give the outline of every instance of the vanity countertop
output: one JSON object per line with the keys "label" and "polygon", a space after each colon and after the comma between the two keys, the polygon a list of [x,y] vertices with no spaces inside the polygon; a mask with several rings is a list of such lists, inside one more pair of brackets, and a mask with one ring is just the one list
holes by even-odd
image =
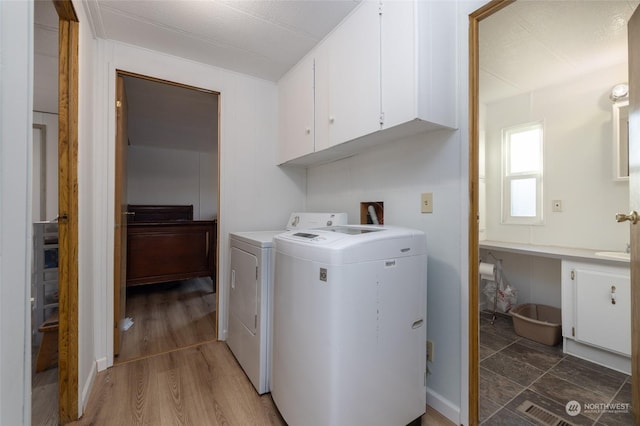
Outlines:
{"label": "vanity countertop", "polygon": [[486,240],[478,242],[481,249],[494,250],[504,252],[525,254],[557,259],[564,260],[585,261],[610,264],[614,264],[622,266],[629,265],[629,259],[621,257],[615,257],[599,254],[597,253],[613,253],[609,251],[577,248],[518,243]]}

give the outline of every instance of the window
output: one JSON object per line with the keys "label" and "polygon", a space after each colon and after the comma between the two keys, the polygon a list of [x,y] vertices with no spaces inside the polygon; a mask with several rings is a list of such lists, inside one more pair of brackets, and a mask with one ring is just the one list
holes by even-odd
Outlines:
{"label": "window", "polygon": [[543,128],[542,123],[534,123],[503,129],[503,183],[502,188],[503,222],[514,224],[542,224],[542,189],[543,167]]}

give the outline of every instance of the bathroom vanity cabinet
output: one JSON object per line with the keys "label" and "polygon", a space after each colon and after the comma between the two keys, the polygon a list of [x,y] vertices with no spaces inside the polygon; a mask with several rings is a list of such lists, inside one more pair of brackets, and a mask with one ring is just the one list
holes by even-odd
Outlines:
{"label": "bathroom vanity cabinet", "polygon": [[625,372],[629,366],[629,358],[631,354],[631,337],[630,272],[628,267],[573,261],[562,261],[562,328],[565,347],[565,352],[601,364],[608,365]]}
{"label": "bathroom vanity cabinet", "polygon": [[[535,262],[520,264],[520,268],[528,268],[533,275],[529,278],[531,291],[520,292],[518,303],[543,303],[561,307],[562,319],[563,351],[568,354],[629,374],[631,369],[631,291],[629,259],[622,255],[610,256],[617,252],[602,252],[586,249],[490,241],[480,241],[480,248],[491,252],[500,258],[515,254],[524,258],[533,257]],[[559,300],[540,300],[546,293],[538,292],[538,287],[544,287],[544,278],[548,289],[560,287]],[[513,281],[516,288],[525,284],[527,273],[515,277]],[[518,268],[518,264],[512,255],[505,267]],[[544,272],[535,266],[553,262],[557,267],[547,267]],[[560,276],[550,277],[558,272]]]}

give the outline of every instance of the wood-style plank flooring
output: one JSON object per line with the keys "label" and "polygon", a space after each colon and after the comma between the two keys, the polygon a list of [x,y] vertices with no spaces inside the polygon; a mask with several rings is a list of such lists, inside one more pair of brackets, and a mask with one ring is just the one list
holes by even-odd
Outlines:
{"label": "wood-style plank flooring", "polygon": [[214,313],[216,304],[212,281],[208,278],[196,278],[188,280],[127,288],[126,316],[132,318],[134,324],[124,333],[120,354],[113,360],[116,364],[189,346],[207,341],[216,340],[216,322]]}
{"label": "wood-style plank flooring", "polygon": [[118,365],[98,374],[84,417],[75,424],[80,425],[278,425],[284,425],[269,395],[260,397],[255,391],[224,342],[210,342],[195,346]]}
{"label": "wood-style plank flooring", "polygon": [[58,424],[58,369],[55,367],[33,375],[32,384],[32,425],[37,426],[53,426]]}
{"label": "wood-style plank flooring", "polygon": [[[287,425],[279,414],[269,394],[259,396],[224,342],[208,342],[202,344],[118,365],[98,374],[84,416],[74,425],[192,425],[213,426],[217,425],[236,426],[282,426]],[[422,421],[422,425],[449,426],[453,424],[429,408]]]}
{"label": "wood-style plank flooring", "polygon": [[[258,426],[286,426],[269,394],[259,396],[225,343],[215,341],[215,323],[211,314],[215,307],[215,298],[209,280],[191,280],[176,284],[168,284],[128,291],[127,316],[132,317],[135,323],[124,335],[122,351],[115,366],[97,374],[84,414],[74,425],[110,425],[127,426],[131,425]],[[55,425],[57,416],[51,416],[50,404],[57,404],[57,399],[43,399],[37,408],[34,404],[34,424]],[[422,421],[422,425],[449,426],[454,425],[429,407]]]}

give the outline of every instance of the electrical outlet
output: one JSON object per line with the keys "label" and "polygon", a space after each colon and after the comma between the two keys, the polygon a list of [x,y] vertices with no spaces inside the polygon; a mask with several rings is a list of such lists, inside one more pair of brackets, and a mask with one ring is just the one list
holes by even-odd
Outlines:
{"label": "electrical outlet", "polygon": [[433,193],[422,193],[421,196],[421,212],[424,213],[432,213],[433,211]]}
{"label": "electrical outlet", "polygon": [[433,362],[434,358],[434,345],[432,341],[428,339],[426,344],[427,346],[427,361],[432,362]]}
{"label": "electrical outlet", "polygon": [[552,200],[552,212],[562,212],[562,201],[560,200]]}

